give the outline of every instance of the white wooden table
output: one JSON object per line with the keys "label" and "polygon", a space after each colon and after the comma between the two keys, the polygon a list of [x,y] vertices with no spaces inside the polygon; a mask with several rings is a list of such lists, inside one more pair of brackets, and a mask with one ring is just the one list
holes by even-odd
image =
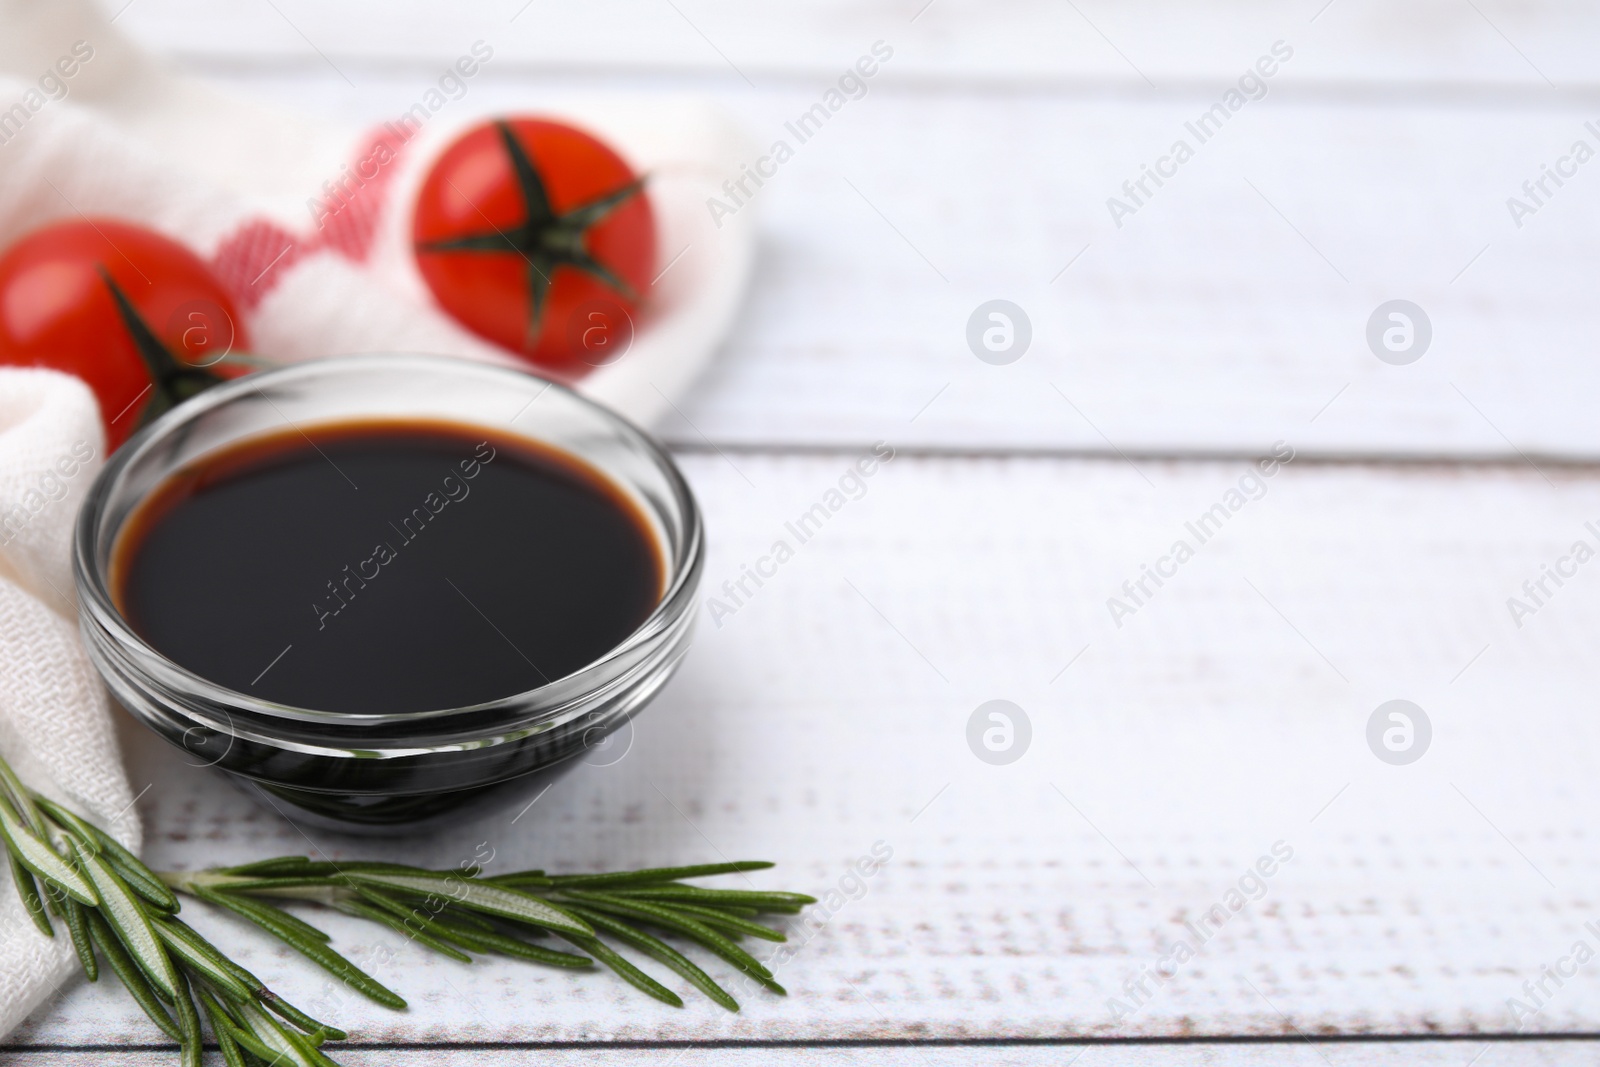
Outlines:
{"label": "white wooden table", "polygon": [[[346,5],[135,0],[118,22],[189,68],[274,101],[366,122],[405,108],[446,59],[483,37],[497,56],[460,106],[489,113],[600,90],[709,95],[766,143],[878,39],[896,49],[880,76],[761,191],[763,246],[748,310],[682,419],[663,426],[704,505],[712,538],[706,593],[740,574],[876,440],[897,456],[745,605],[701,632],[680,677],[638,723],[626,758],[574,771],[513,826],[508,814],[394,844],[301,832],[125,723],[124,740],[155,866],[197,866],[300,850],[451,865],[489,841],[500,863],[576,870],[759,855],[781,863],[761,884],[825,891],[879,841],[894,858],[782,968],[788,999],[752,996],[736,1017],[699,1000],[678,1012],[639,998],[606,975],[562,976],[511,962],[443,963],[391,937],[330,918],[337,945],[358,961],[396,952],[383,976],[413,1000],[403,1016],[352,1000],[323,1005],[357,1036],[339,1055],[348,1064],[580,1063],[770,1064],[1580,1063],[1600,1054],[1600,961],[1579,968],[1525,1021],[1506,1007],[1600,925],[1595,634],[1600,632],[1600,563],[1580,567],[1517,624],[1506,603],[1600,526],[1598,162],[1587,163],[1517,227],[1505,202],[1582,139],[1600,149],[1600,14],[1591,5],[1472,0],[1153,3],[795,2],[779,12],[723,0]],[[169,1062],[156,1033],[114,990],[76,985],[0,1048],[7,1063]],[[1294,56],[1118,228],[1106,206],[1279,40]],[[1294,856],[1141,1004],[1127,991],[1277,843]],[[1026,310],[1032,347],[1010,366],[980,362],[964,336],[973,310],[998,297]],[[1369,315],[1393,298],[1425,309],[1432,345],[1408,366],[1379,361],[1365,339]],[[1433,738],[1418,762],[1390,766],[1368,748],[1368,719],[1393,698],[1424,708]],[[1014,701],[1032,724],[1025,756],[995,767],[968,748],[968,719],[990,699]],[[324,985],[310,967],[233,929],[247,967],[312,1005]],[[1219,502],[1229,517],[1181,566],[1160,561]],[[1248,481],[1250,462],[1283,441],[1296,457],[1267,480]],[[1134,600],[1122,588],[1149,564],[1172,574]]]}

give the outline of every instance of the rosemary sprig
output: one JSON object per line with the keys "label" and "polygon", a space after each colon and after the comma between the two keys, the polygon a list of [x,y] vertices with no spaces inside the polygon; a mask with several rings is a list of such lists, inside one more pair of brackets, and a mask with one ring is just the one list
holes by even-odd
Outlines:
{"label": "rosemary sprig", "polygon": [[[681,998],[605,943],[609,938],[665,965],[726,1010],[738,1011],[738,1001],[694,962],[656,934],[682,938],[705,949],[775,993],[785,993],[770,971],[738,944],[745,936],[783,942],[783,933],[753,920],[764,914],[796,914],[815,898],[797,893],[712,889],[684,884],[690,879],[770,868],[769,862],[751,861],[587,875],[549,875],[538,869],[486,877],[478,867],[441,871],[398,864],[359,862],[336,864],[296,855],[195,872],[155,872],[89,821],[27,789],[0,758],[0,833],[17,890],[43,936],[55,937],[57,922],[65,927],[88,980],[96,981],[104,963],[162,1032],[179,1043],[183,1067],[200,1067],[204,1037],[202,1019],[228,1066],[336,1067],[321,1046],[348,1036],[283,999],[178,917],[181,894],[224,909],[291,947],[363,995],[389,1008],[404,1009],[405,999],[330,947],[330,936],[278,904],[317,904],[391,928],[424,948],[466,963],[476,954],[498,954],[560,968],[588,968],[597,961],[656,1000],[682,1007]],[[553,934],[580,950],[572,953],[531,942]]]}

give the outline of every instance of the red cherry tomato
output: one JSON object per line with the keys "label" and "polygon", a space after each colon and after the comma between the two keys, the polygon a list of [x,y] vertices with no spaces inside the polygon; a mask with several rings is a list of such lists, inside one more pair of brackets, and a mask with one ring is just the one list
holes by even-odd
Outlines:
{"label": "red cherry tomato", "polygon": [[655,218],[641,179],[604,142],[563,122],[517,117],[473,127],[443,151],[423,181],[414,210],[413,233],[419,270],[441,306],[469,329],[561,377],[575,378],[612,359],[631,341],[634,317],[650,286],[656,262]]}
{"label": "red cherry tomato", "polygon": [[[25,235],[0,256],[0,364],[51,368],[78,376],[89,385],[99,402],[110,452],[137,429],[144,414],[164,410],[216,377],[242,374],[238,368],[211,365],[230,350],[248,350],[243,324],[228,293],[202,260],[178,243],[148,228],[98,217],[54,223]],[[151,341],[181,362],[163,364]]]}

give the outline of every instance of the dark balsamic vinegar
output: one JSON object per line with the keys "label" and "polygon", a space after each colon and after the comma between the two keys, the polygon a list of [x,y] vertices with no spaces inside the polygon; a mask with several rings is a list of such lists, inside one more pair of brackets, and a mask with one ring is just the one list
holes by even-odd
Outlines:
{"label": "dark balsamic vinegar", "polygon": [[125,524],[115,549],[112,580],[119,608],[136,631],[165,657],[215,684],[280,704],[335,713],[402,713],[465,707],[532,690],[594,662],[633,633],[661,599],[664,566],[656,540],[638,509],[608,479],[575,457],[521,440],[443,422],[355,422],[253,438],[213,454],[160,485]]}

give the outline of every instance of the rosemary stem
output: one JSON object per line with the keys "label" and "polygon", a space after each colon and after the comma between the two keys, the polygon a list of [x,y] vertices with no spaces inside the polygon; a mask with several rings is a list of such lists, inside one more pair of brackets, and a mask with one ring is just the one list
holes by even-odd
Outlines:
{"label": "rosemary stem", "polygon": [[[172,890],[197,897],[197,889],[227,889],[232,886],[258,883],[260,879],[208,870],[194,871],[167,871],[153,872]],[[309,901],[330,906],[357,898],[357,894],[350,888],[325,882],[321,884],[273,887],[252,886],[249,890],[250,895]]]}

